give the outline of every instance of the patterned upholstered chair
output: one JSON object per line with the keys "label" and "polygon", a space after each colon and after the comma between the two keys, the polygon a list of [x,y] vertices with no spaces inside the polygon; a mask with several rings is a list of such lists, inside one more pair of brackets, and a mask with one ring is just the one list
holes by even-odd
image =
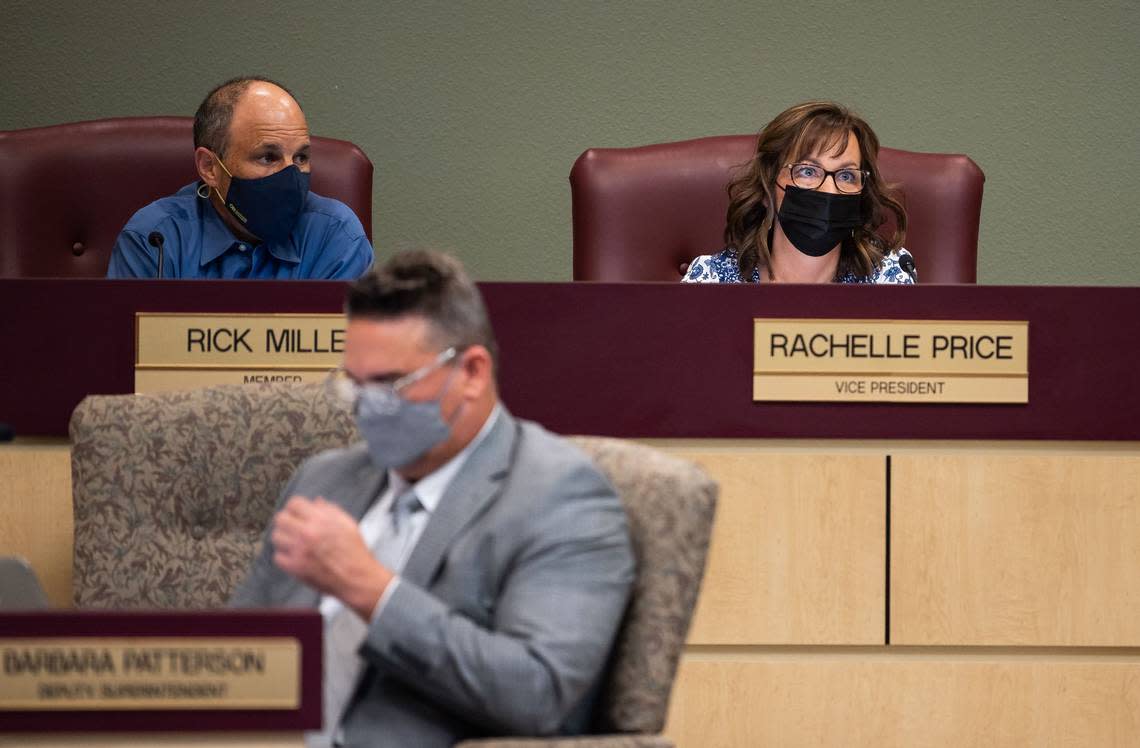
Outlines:
{"label": "patterned upholstered chair", "polygon": [[[358,439],[352,421],[324,400],[318,387],[264,387],[222,386],[182,393],[88,397],[75,411],[71,423],[75,524],[74,602],[82,608],[207,608],[222,605],[252,559],[281,488],[300,461],[318,451]],[[494,739],[462,742],[464,748],[661,748],[672,744],[661,736],[671,688],[703,573],[717,495],[716,485],[695,466],[642,445],[598,436],[573,438],[612,480],[626,507],[639,568],[634,592],[611,659],[594,731],[608,734],[574,739]]]}

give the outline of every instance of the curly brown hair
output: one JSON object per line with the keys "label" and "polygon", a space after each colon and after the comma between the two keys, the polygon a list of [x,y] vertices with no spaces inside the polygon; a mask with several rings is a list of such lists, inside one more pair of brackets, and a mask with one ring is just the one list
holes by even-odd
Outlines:
{"label": "curly brown hair", "polygon": [[[736,175],[726,187],[729,197],[724,241],[735,250],[741,278],[750,282],[757,267],[772,267],[769,242],[774,216],[767,206],[775,206],[774,188],[779,170],[785,165],[817,152],[843,153],[849,132],[855,134],[861,154],[862,168],[869,174],[861,195],[865,222],[842,242],[837,277],[849,273],[866,276],[872,274],[885,254],[901,246],[906,232],[906,213],[893,188],[884,182],[878,167],[879,140],[867,122],[842,105],[827,101],[809,101],[792,107],[777,115],[758,135],[756,152],[752,159],[739,167]],[[887,221],[887,213],[894,215],[896,230],[888,240],[876,232]]]}

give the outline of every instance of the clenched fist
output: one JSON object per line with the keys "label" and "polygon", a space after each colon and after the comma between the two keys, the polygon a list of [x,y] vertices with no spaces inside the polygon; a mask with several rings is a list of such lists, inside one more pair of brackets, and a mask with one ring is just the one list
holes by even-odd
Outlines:
{"label": "clenched fist", "polygon": [[373,558],[360,533],[356,520],[336,504],[319,497],[312,499],[293,495],[274,519],[270,540],[274,549],[273,561],[278,567],[322,593],[336,597],[365,620],[369,620],[373,610],[394,574]]}

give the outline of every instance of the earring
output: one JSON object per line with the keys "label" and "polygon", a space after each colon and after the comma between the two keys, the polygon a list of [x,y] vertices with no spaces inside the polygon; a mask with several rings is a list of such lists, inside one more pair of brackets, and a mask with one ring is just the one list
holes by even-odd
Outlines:
{"label": "earring", "polygon": [[203,199],[209,198],[210,186],[204,183],[200,184],[196,191],[198,196]]}

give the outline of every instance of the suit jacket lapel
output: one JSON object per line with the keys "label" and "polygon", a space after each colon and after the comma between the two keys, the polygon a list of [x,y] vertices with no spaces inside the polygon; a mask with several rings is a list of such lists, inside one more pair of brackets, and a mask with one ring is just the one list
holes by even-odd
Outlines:
{"label": "suit jacket lapel", "polygon": [[453,540],[464,527],[484,511],[499,492],[508,473],[512,454],[517,438],[517,423],[504,408],[485,440],[468,457],[466,462],[447,488],[405,565],[400,577],[420,587],[428,587]]}
{"label": "suit jacket lapel", "polygon": [[339,503],[344,510],[359,522],[375,500],[383,493],[387,482],[387,471],[377,469],[369,459],[366,463],[360,466],[355,475],[346,478],[345,485],[340,487],[341,493],[335,496],[325,497],[330,500]]}

